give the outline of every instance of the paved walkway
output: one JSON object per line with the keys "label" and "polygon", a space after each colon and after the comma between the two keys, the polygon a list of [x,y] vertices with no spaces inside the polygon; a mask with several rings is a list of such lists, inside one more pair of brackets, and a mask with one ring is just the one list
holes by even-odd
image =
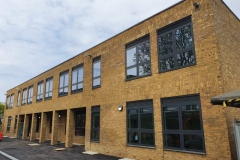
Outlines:
{"label": "paved walkway", "polygon": [[[0,143],[0,151],[1,151],[10,155],[20,160],[72,160],[76,159],[87,160],[117,160],[120,158],[116,157],[108,156],[99,154],[95,155],[91,155],[81,154],[84,150],[84,146],[75,146],[71,148],[68,148],[62,151],[56,151],[53,149],[60,148],[64,148],[64,144],[60,144],[53,146],[50,145],[50,143],[41,143],[40,145],[32,146],[27,145],[29,144],[38,143],[37,141],[35,142],[31,142],[28,140],[22,140],[14,138],[9,138],[3,137],[3,139]],[[0,160],[7,160],[9,159],[0,154]]]}

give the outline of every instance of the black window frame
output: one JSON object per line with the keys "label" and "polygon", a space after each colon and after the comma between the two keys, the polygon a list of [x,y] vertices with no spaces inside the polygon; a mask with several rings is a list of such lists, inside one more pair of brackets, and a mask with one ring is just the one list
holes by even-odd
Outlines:
{"label": "black window frame", "polygon": [[27,98],[27,104],[32,104],[33,98],[33,85],[32,85],[28,87]]}
{"label": "black window frame", "polygon": [[[48,78],[46,79],[45,88],[44,100],[48,100],[52,99],[53,94],[52,90],[53,92],[53,77]],[[51,85],[52,83],[52,87]],[[50,95],[51,93],[51,97]]]}
{"label": "black window frame", "polygon": [[[101,120],[100,115],[100,106],[92,106],[91,111],[91,131],[90,136],[91,134],[90,139],[90,141],[93,142],[100,142],[100,118]],[[95,113],[99,113],[99,121],[98,124],[99,122],[99,127],[93,127],[93,114]],[[98,139],[93,139],[92,136],[92,132],[94,131],[98,131],[99,135],[98,134]]]}
{"label": "black window frame", "polygon": [[11,95],[8,95],[7,98],[6,105],[6,109],[10,109],[10,107]]}
{"label": "black window frame", "polygon": [[[135,79],[142,78],[147,76],[151,76],[152,75],[151,66],[151,58],[150,41],[150,34],[148,34],[131,42],[125,45],[125,69],[126,81],[132,80]],[[137,50],[137,47],[148,42],[149,50],[149,60],[148,60],[144,62],[139,62],[139,58]],[[136,48],[136,64],[135,64],[128,66],[127,61],[128,63],[127,56],[127,51],[132,49],[135,48]],[[145,65],[143,64],[148,64],[148,65],[150,68],[150,73],[141,75],[139,75],[140,66]],[[136,68],[136,76],[129,77],[127,73],[128,69],[129,70],[135,68]]]}
{"label": "black window frame", "polygon": [[43,94],[44,86],[44,81],[40,81],[39,83],[38,81],[37,91],[37,95],[36,100],[37,102],[41,102],[43,100],[43,96],[44,92]]}
{"label": "black window frame", "polygon": [[27,103],[27,88],[24,88],[23,90],[22,97],[22,101],[21,105],[26,105]]}
{"label": "black window frame", "polygon": [[[59,78],[59,83],[58,96],[60,97],[67,96],[68,95],[69,83],[69,70],[68,70],[61,72]],[[61,82],[60,84],[61,80],[61,77],[63,77],[63,86],[61,86]],[[66,77],[67,75],[67,84],[65,87]],[[61,88],[63,91],[64,92],[60,92]]]}
{"label": "black window frame", "polygon": [[[166,98],[161,98],[160,103],[161,103],[162,119],[163,146],[164,150],[170,150],[184,152],[197,153],[204,154],[206,153],[205,144],[205,140],[203,127],[202,114],[201,106],[200,95],[199,94],[196,94],[192,95],[187,95],[174,97]],[[185,130],[183,129],[182,116],[182,106],[187,105],[193,105],[191,104],[195,104],[199,105],[199,112],[200,124],[201,130]],[[170,129],[164,129],[164,121],[165,123],[164,114],[164,108],[171,107],[173,106],[176,108],[178,108],[178,117],[179,121],[178,125],[179,129],[178,130]],[[202,144],[203,150],[186,149],[184,146],[184,135],[193,135],[197,136],[201,135],[202,137]],[[167,147],[165,143],[166,143],[167,139],[166,134],[179,134],[180,136],[180,148],[174,147]]]}
{"label": "black window frame", "polygon": [[18,91],[17,104],[17,106],[20,106],[20,99],[21,93],[22,92]]}
{"label": "black window frame", "polygon": [[[127,145],[129,146],[144,147],[151,148],[155,148],[156,143],[155,142],[155,135],[154,118],[154,113],[153,100],[149,99],[151,100],[143,100],[137,101],[127,102],[126,113],[126,125]],[[152,122],[153,128],[151,129],[147,129],[141,128],[141,110],[144,109],[148,109],[146,108],[151,108],[152,112]],[[129,117],[128,112],[129,114],[129,110],[138,110],[137,115],[138,113],[138,123],[137,121],[138,128],[129,128],[128,120]],[[149,133],[153,135],[153,140],[152,140],[154,144],[152,145],[148,145],[141,143],[142,139],[142,133]],[[129,143],[128,139],[129,133],[131,136],[131,133],[138,133],[137,136],[137,141],[140,141],[137,143]],[[152,107],[149,107],[150,106]]]}
{"label": "black window frame", "polygon": [[10,101],[9,108],[13,108],[14,102],[14,94],[11,94],[10,97]]}
{"label": "black window frame", "polygon": [[10,132],[11,127],[11,123],[12,117],[10,116],[9,115],[7,124],[7,128],[6,132]]}
{"label": "black window frame", "polygon": [[[197,63],[195,50],[194,39],[193,29],[192,18],[193,17],[189,16],[177,21],[162,28],[157,30],[157,41],[158,59],[158,65],[159,73],[162,73],[170,71],[179,69],[196,65]],[[192,42],[192,46],[179,51],[176,50],[176,44],[175,35],[174,31],[177,31],[175,30],[188,26],[190,25]],[[159,53],[159,38],[162,36],[167,34],[168,33],[172,33],[173,45],[173,53],[168,54],[161,56]],[[178,66],[178,63],[177,58],[178,54],[182,54],[187,52],[191,51],[192,51],[194,58],[194,62],[186,65]],[[174,59],[174,67],[169,69],[161,70],[161,65],[160,63],[162,59],[171,57],[172,55]]]}
{"label": "black window frame", "polygon": [[[92,89],[99,88],[101,87],[101,73],[102,75],[101,71],[102,69],[101,62],[102,64],[101,60],[101,56],[100,56],[93,58],[92,65]],[[100,62],[100,75],[98,76],[94,76],[94,64]],[[100,79],[100,85],[95,85],[94,87],[94,80],[97,80],[95,79]]]}
{"label": "black window frame", "polygon": [[14,127],[14,133],[16,133],[16,130],[18,117],[16,114],[15,118]]}
{"label": "black window frame", "polygon": [[[84,111],[76,111],[75,114],[75,136],[85,136],[85,132],[86,120],[86,110]],[[78,123],[77,120],[78,115],[80,115],[81,118],[80,123],[84,123],[84,126],[80,126],[82,125]],[[84,122],[81,121],[83,120]]]}
{"label": "black window frame", "polygon": [[[74,93],[82,92],[83,90],[84,75],[84,64],[83,63],[81,64],[76,66],[72,68],[72,80],[71,87],[71,91],[72,95]],[[74,77],[73,72],[77,71],[77,75],[76,79],[77,77],[76,83],[73,83],[73,75]],[[81,70],[81,68],[83,73],[82,76],[83,78],[81,82],[78,78],[79,78],[79,70]],[[79,89],[78,86],[79,85],[82,84],[82,88]],[[76,90],[73,90],[73,86],[76,85]]]}

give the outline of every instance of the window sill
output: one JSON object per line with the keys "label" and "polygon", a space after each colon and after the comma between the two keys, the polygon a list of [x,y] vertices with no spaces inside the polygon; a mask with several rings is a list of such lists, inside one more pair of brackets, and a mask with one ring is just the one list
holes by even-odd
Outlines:
{"label": "window sill", "polygon": [[48,98],[47,96],[47,98],[45,97],[44,101],[51,100],[52,98],[53,97]]}
{"label": "window sill", "polygon": [[38,100],[35,102],[39,103],[37,102],[42,102],[42,100]]}
{"label": "window sill", "polygon": [[32,104],[32,102],[28,102],[27,105]]}
{"label": "window sill", "polygon": [[63,94],[65,95],[61,95],[57,96],[60,97],[58,98],[68,96],[68,94]]}
{"label": "window sill", "polygon": [[92,89],[102,88],[101,87],[101,85],[97,85],[99,86],[93,86]]}
{"label": "window sill", "polygon": [[71,94],[75,94],[83,92],[83,90],[78,91],[72,92],[71,93]]}
{"label": "window sill", "polygon": [[127,146],[132,147],[146,148],[151,149],[155,149],[155,146],[149,146],[137,145],[127,144]]}
{"label": "window sill", "polygon": [[171,151],[178,152],[189,153],[193,154],[206,155],[206,153],[204,152],[202,152],[190,151],[182,150],[168,149],[165,148],[164,151]]}
{"label": "window sill", "polygon": [[143,78],[145,77],[152,76],[151,72],[150,74],[143,76],[142,76],[131,78],[126,79],[128,78],[125,79],[126,83],[128,81],[130,81]]}

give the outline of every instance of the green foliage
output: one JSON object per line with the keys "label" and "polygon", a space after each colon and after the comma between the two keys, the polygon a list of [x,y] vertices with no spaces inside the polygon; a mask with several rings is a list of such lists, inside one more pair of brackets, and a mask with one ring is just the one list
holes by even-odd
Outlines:
{"label": "green foliage", "polygon": [[4,114],[4,110],[5,106],[4,104],[0,103],[0,115],[3,115]]}

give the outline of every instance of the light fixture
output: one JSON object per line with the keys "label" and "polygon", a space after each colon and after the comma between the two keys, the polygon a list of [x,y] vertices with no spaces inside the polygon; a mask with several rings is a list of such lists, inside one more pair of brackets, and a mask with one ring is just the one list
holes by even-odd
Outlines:
{"label": "light fixture", "polygon": [[61,116],[61,114],[59,114],[59,119]]}
{"label": "light fixture", "polygon": [[123,106],[121,105],[119,105],[118,108],[119,111],[122,111],[123,110]]}
{"label": "light fixture", "polygon": [[91,58],[93,56],[90,54],[85,55],[87,58],[87,56]]}
{"label": "light fixture", "polygon": [[39,115],[39,120],[41,118]]}
{"label": "light fixture", "polygon": [[197,9],[201,6],[200,5],[198,2],[194,2],[193,5],[195,8],[196,9]]}

